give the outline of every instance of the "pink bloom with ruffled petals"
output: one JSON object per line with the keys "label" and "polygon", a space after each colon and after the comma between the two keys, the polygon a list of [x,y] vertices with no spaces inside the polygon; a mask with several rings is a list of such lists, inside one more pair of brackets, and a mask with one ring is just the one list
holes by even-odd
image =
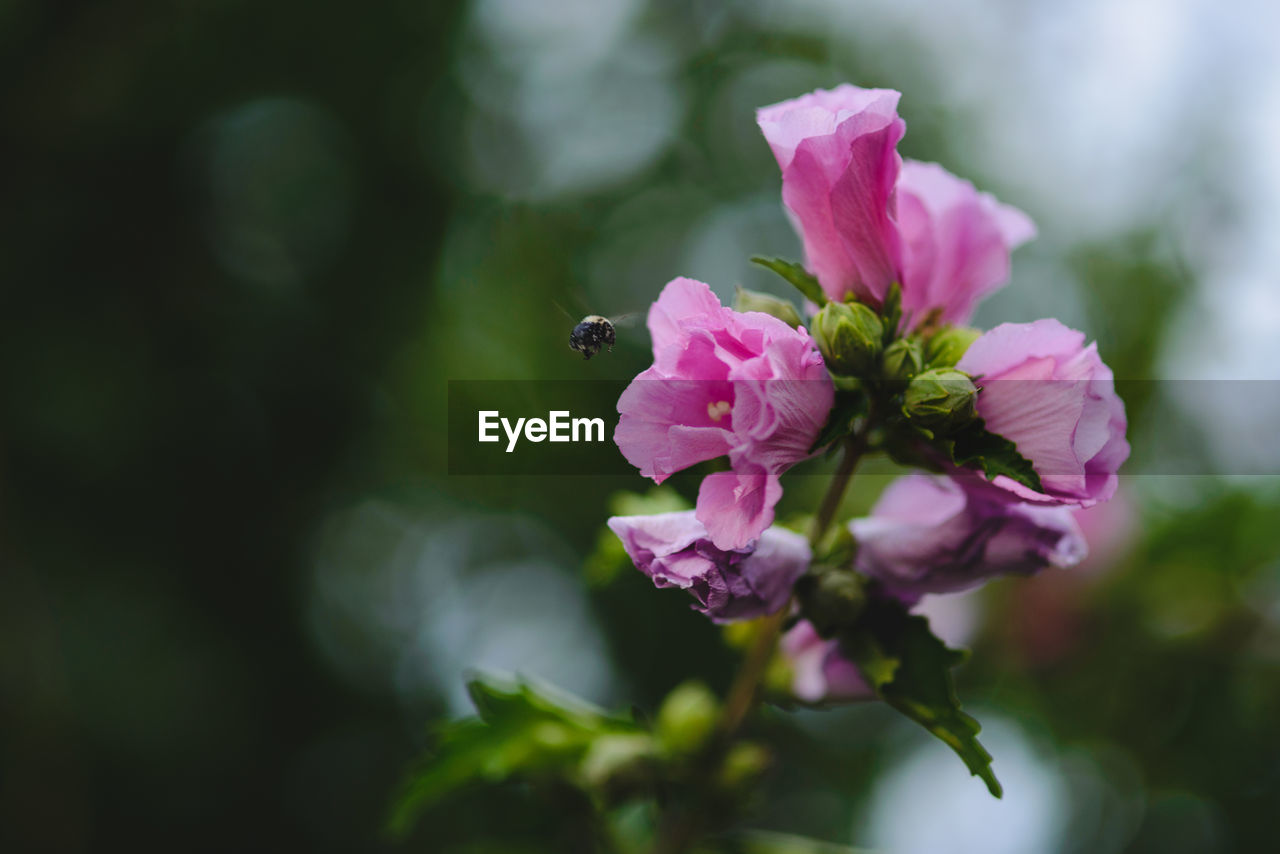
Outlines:
{"label": "pink bloom with ruffled petals", "polygon": [[881,303],[893,281],[902,286],[903,307],[916,322],[935,312],[947,323],[967,323],[977,302],[1009,279],[1011,251],[1036,233],[1027,216],[934,164],[902,160],[895,149],[906,129],[896,112],[900,94],[892,90],[864,89],[847,84],[759,109],[756,118],[782,172],[784,202],[803,240],[807,264],[831,299],[842,300],[851,294],[875,306]]}
{"label": "pink bloom with ruffled petals", "polygon": [[648,320],[654,351],[654,364],[631,383],[618,400],[620,419],[613,438],[627,460],[657,483],[693,464],[727,455],[733,471],[711,474],[703,480],[695,512],[716,547],[728,550],[744,548],[773,522],[773,509],[783,492],[778,475],[807,456],[824,423],[833,402],[834,389],[821,357],[805,329],[794,329],[772,316],[755,312],[740,313],[722,306],[706,284],[679,277],[668,284],[650,310]]}
{"label": "pink bloom with ruffled petals", "polygon": [[718,622],[751,619],[777,612],[789,601],[793,584],[807,568],[812,554],[805,536],[777,527],[767,528],[749,548],[722,550],[709,541],[705,526],[698,521],[693,510],[652,515],[611,517],[606,524],[621,540],[632,562],[659,587],[674,587],[688,591],[696,601],[694,608]]}
{"label": "pink bloom with ruffled petals", "polygon": [[848,525],[858,544],[854,569],[881,582],[890,593],[911,604],[930,593],[950,593],[966,590],[999,575],[1030,575],[1048,567],[1068,568],[1081,562],[1088,548],[1069,508],[1024,503],[1000,490],[966,488],[961,482],[942,476],[912,474],[897,479],[884,491],[869,516],[854,520]]}
{"label": "pink bloom with ruffled petals", "polygon": [[899,274],[900,244],[894,221],[894,189],[902,161],[895,148],[905,132],[905,122],[896,114],[900,93],[890,90],[860,88],[846,83],[830,91],[821,90],[758,110],[757,121],[773,152],[783,175],[783,199],[803,239],[807,263],[829,297],[839,300],[851,292],[867,302],[879,303]]}
{"label": "pink bloom with ruffled petals", "polygon": [[1049,318],[1029,323],[1007,323],[996,327],[975,340],[956,367],[973,377],[980,389],[975,405],[988,430],[1014,442],[1019,452],[1031,462],[1041,480],[1043,492],[1035,491],[1002,475],[992,483],[1026,501],[1087,507],[1110,498],[1117,488],[1117,471],[1131,451],[1125,436],[1127,424],[1123,402],[1115,392],[1113,374],[1097,354],[1096,343],[1085,344],[1085,335]]}

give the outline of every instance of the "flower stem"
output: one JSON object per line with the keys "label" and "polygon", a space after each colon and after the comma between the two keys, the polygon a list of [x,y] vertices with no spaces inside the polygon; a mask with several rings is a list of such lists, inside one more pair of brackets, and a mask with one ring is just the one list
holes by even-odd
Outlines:
{"label": "flower stem", "polygon": [[867,448],[870,429],[870,419],[868,418],[865,425],[846,440],[842,458],[814,519],[809,538],[811,546],[816,549],[828,531],[842,502],[845,493],[860,460]]}
{"label": "flower stem", "polygon": [[[781,634],[782,627],[791,610],[789,603],[776,613],[761,620],[759,629],[727,695],[718,731],[729,740],[753,707],[762,680]],[[810,543],[815,549],[830,528],[860,459],[867,448],[870,421],[869,417],[862,427],[846,440],[842,458],[819,508],[810,533]]]}
{"label": "flower stem", "polygon": [[790,610],[790,602],[776,613],[761,620],[755,637],[738,671],[726,697],[718,727],[720,737],[726,741],[730,741],[754,705],[761,684],[781,634],[782,627]]}
{"label": "flower stem", "polygon": [[709,800],[711,782],[733,743],[735,735],[756,703],[761,683],[767,670],[790,608],[789,603],[776,613],[760,620],[756,634],[727,694],[717,726],[696,767],[695,776],[701,781],[695,788],[696,796],[686,809],[668,813],[660,828],[654,850],[656,854],[681,854],[689,849],[710,822],[703,813]]}
{"label": "flower stem", "polygon": [[[758,701],[760,688],[791,609],[789,603],[774,614],[760,620],[756,634],[727,694],[716,730],[704,755],[700,770],[705,780],[716,772],[732,744],[737,732]],[[860,429],[846,440],[843,455],[814,520],[809,539],[815,549],[828,532],[859,462],[867,448],[871,422],[869,416]],[[654,851],[658,854],[679,854],[688,850],[704,828],[705,820],[695,804],[688,811],[668,816],[660,830]]]}

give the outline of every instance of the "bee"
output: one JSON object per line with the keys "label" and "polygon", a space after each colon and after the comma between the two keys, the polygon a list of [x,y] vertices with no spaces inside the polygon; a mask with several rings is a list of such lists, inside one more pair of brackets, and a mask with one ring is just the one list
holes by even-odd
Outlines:
{"label": "bee", "polygon": [[[591,313],[584,317],[573,326],[569,336],[569,345],[572,350],[583,354],[584,360],[588,360],[606,346],[611,353],[617,340],[617,327],[633,325],[639,315],[635,311],[609,317]],[[574,317],[557,302],[553,302],[557,309],[570,321]]]}
{"label": "bee", "polygon": [[614,324],[610,319],[599,315],[588,315],[575,325],[569,336],[569,344],[570,348],[583,354],[584,360],[588,360],[606,346],[611,353],[616,342],[616,332]]}

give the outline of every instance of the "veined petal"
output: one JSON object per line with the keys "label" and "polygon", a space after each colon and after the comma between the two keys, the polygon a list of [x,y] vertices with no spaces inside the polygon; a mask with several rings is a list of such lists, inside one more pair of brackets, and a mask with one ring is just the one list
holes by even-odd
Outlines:
{"label": "veined petal", "polygon": [[779,477],[775,474],[768,473],[761,467],[739,460],[734,471],[713,473],[704,478],[700,488],[696,506],[697,519],[707,528],[709,540],[718,548],[727,550],[749,547],[774,520],[774,508],[783,492]]}

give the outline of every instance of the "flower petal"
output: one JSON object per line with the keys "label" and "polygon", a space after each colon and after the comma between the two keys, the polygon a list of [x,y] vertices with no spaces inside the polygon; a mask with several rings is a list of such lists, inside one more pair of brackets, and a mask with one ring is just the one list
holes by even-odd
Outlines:
{"label": "flower petal", "polygon": [[709,539],[718,549],[731,550],[749,547],[773,521],[775,506],[783,492],[779,477],[740,460],[734,471],[713,473],[704,478],[700,488],[696,506],[697,519],[707,528]]}
{"label": "flower petal", "polygon": [[1001,204],[988,194],[978,192],[971,183],[951,174],[937,164],[905,161],[898,184],[898,225],[903,241],[903,307],[919,316],[933,309],[940,309],[942,322],[967,323],[978,300],[1008,282],[1011,250],[1035,235],[1035,227],[1029,218],[1017,209]]}

